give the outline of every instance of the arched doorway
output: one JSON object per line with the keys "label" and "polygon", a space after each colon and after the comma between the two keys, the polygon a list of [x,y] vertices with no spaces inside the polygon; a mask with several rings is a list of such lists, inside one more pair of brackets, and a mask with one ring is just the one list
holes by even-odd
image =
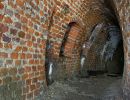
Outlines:
{"label": "arched doorway", "polygon": [[80,66],[80,55],[82,40],[82,36],[83,34],[81,26],[77,23],[75,22],[71,22],[70,24],[69,22],[67,29],[65,33],[61,44],[59,56],[58,58],[52,57],[53,55],[53,51],[54,53],[51,41],[48,40],[46,46],[46,78],[48,85],[52,83],[54,82],[52,81],[58,80],[75,77],[76,76],[79,74]]}
{"label": "arched doorway", "polygon": [[63,65],[64,67],[63,71],[64,69],[65,71],[63,72],[66,72],[67,78],[71,78],[77,76],[79,74],[80,68],[80,55],[81,47],[82,47],[81,45],[83,40],[82,39],[83,35],[83,31],[81,25],[78,25],[80,24],[76,22],[72,22],[68,24],[68,27],[66,32],[65,32],[63,40],[61,45],[59,57],[61,58],[59,59],[63,59],[62,62],[62,63],[66,63]]}
{"label": "arched doorway", "polygon": [[[101,27],[99,27],[95,27],[90,36],[89,40],[85,41],[83,48],[83,50],[82,55],[84,59],[84,55],[85,56],[84,65],[81,65],[84,67],[84,71],[87,70],[85,73],[90,72],[90,74],[93,73],[99,73],[97,72],[106,73],[106,72],[111,76],[115,76],[122,75],[124,67],[124,58],[123,45],[123,41],[122,37],[121,32],[118,26],[113,24],[106,23],[105,22],[103,26],[103,23]],[[99,25],[100,26],[102,24],[97,24],[97,26]],[[98,30],[96,29],[98,28]]]}

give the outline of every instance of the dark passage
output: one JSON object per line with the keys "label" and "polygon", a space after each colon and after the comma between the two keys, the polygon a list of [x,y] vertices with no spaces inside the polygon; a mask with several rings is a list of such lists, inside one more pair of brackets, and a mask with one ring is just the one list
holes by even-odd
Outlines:
{"label": "dark passage", "polygon": [[[104,68],[103,70],[99,70],[98,68],[93,69],[89,69],[88,71],[89,75],[93,75],[107,73],[109,77],[110,76],[122,76],[124,67],[124,59],[123,44],[121,33],[119,29],[117,28],[119,27],[111,26],[109,27],[108,28],[108,33],[106,42],[104,46],[103,45],[103,50],[101,51],[101,55],[99,55],[103,58],[101,58],[101,62],[100,66],[103,66]],[[100,62],[97,62],[97,66],[98,64]],[[95,48],[98,49],[98,48],[99,47]],[[87,64],[86,65],[87,67]]]}
{"label": "dark passage", "polygon": [[[121,90],[122,82],[122,78],[124,67],[124,58],[123,43],[122,34],[116,18],[115,12],[113,12],[110,5],[106,4],[105,6],[106,8],[104,13],[102,13],[104,16],[104,20],[100,22],[93,26],[90,32],[90,35],[86,39],[82,45],[80,52],[80,71],[78,75],[78,77],[74,77],[66,80],[59,81],[53,80],[53,68],[56,67],[53,62],[50,55],[51,51],[51,43],[47,45],[47,50],[46,54],[47,60],[46,64],[47,72],[46,70],[47,77],[47,81],[49,85],[48,89],[44,95],[45,99],[46,100],[123,100],[122,97],[122,88]],[[79,27],[78,27],[74,24],[77,24],[73,22],[69,24],[68,23],[68,27],[61,44],[59,57],[63,58],[67,57],[71,57],[71,50],[75,47],[71,44],[75,44],[71,41],[70,41],[72,37],[71,38],[72,32],[74,36],[75,35],[77,31],[73,31],[73,27],[74,25],[79,32]],[[71,45],[74,47],[70,49],[67,49]]]}

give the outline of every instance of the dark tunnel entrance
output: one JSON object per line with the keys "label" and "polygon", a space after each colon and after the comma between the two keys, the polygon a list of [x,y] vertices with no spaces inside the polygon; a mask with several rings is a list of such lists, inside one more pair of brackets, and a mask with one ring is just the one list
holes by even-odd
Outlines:
{"label": "dark tunnel entrance", "polygon": [[109,0],[108,2],[104,2],[104,7],[105,9],[103,13],[102,14],[104,17],[104,21],[100,23],[97,23],[92,29],[89,39],[84,42],[81,53],[81,65],[83,68],[81,74],[81,76],[86,77],[93,75],[104,74],[104,73],[108,75],[109,76],[115,77],[118,76],[122,76],[124,71],[124,58],[123,41],[122,33],[121,31],[117,17],[112,6],[112,2],[111,4]]}
{"label": "dark tunnel entrance", "polygon": [[[100,31],[99,32],[95,34],[95,32],[94,31],[98,29],[95,28],[93,31],[90,37],[88,41],[83,44],[84,46],[85,44],[85,48],[83,48],[81,55],[81,64],[82,70],[81,74],[86,75],[86,77],[89,73],[90,77],[92,75],[102,74],[107,73],[108,76],[122,76],[124,67],[124,59],[123,42],[121,32],[118,26],[111,24],[106,26],[100,27]],[[101,31],[103,30],[104,27],[105,29],[105,31]],[[99,23],[98,25],[100,25]],[[98,26],[97,28],[99,28]]]}
{"label": "dark tunnel entrance", "polygon": [[[112,22],[116,25],[119,30],[118,31],[120,36],[120,40],[115,51],[114,55],[113,56],[112,65],[111,66],[118,66],[116,67],[115,68],[114,70],[114,67],[113,68],[113,70],[111,69],[112,67],[109,68],[108,69],[108,75],[113,76],[115,74],[120,75],[123,76],[124,68],[124,51],[123,47],[124,49],[123,42],[123,38],[121,29],[119,23],[117,12],[114,8],[115,8],[114,1],[112,0],[106,0],[104,3],[104,5],[108,8],[109,12],[110,13],[105,15],[108,16],[109,14],[109,18],[110,17]],[[109,61],[107,65],[108,67],[109,63]],[[113,73],[114,73],[114,74],[110,74]]]}
{"label": "dark tunnel entrance", "polygon": [[[67,81],[63,81],[63,83],[61,86],[62,88],[64,83],[73,87],[79,88],[77,90],[72,92],[73,91],[67,93],[70,94],[65,97],[65,98],[69,97],[74,99],[75,100],[79,100],[80,97],[82,93],[86,97],[82,100],[109,100],[119,100],[121,96],[122,99],[122,78],[124,70],[124,59],[123,40],[122,33],[120,28],[119,23],[114,11],[111,6],[104,3],[104,7],[102,15],[104,16],[104,20],[100,22],[96,23],[91,27],[89,36],[81,46],[82,50],[81,50],[79,59],[80,67],[78,71],[79,71],[79,77],[77,74],[77,77],[72,79],[68,79]],[[68,29],[64,37],[60,48],[60,52],[59,57],[63,58],[66,57],[66,45],[70,44],[72,43],[67,43],[67,42],[69,35],[70,29],[72,32],[72,29],[75,24],[76,23],[72,23],[68,25]],[[70,66],[66,64],[66,66],[70,68],[69,71],[71,70]],[[66,88],[67,87],[60,89],[60,93],[62,89],[66,89]],[[56,90],[58,85],[60,84],[57,84],[55,88]],[[75,59],[71,61],[69,62],[74,62],[75,60]],[[61,64],[62,68],[63,70],[63,66]],[[74,94],[78,91],[76,95]],[[68,55],[70,52],[71,54],[70,49]],[[90,99],[90,98],[94,98],[95,99]],[[70,99],[66,99],[64,100],[68,100]],[[88,32],[87,35],[89,34]],[[69,91],[71,90],[66,90]],[[89,99],[86,98],[88,97]]]}
{"label": "dark tunnel entrance", "polygon": [[110,76],[122,76],[124,67],[124,57],[123,46],[123,42],[121,32],[118,26],[109,26],[108,33],[107,41],[105,45],[104,44],[104,49],[106,49],[106,50],[101,53],[105,52],[104,53],[105,58],[102,59],[105,59],[105,68],[107,69],[105,69],[109,77]]}
{"label": "dark tunnel entrance", "polygon": [[[114,11],[115,6],[114,8],[114,2],[111,0],[108,0],[104,1],[104,6],[106,6],[106,12],[103,14],[109,18],[113,25],[109,25],[108,30],[108,35],[107,40],[110,41],[111,41],[112,45],[115,45],[116,43],[115,49],[113,48],[112,47],[113,51],[113,56],[111,60],[108,60],[105,66],[106,66],[106,70],[108,74],[108,76],[123,76],[124,68],[124,52],[123,39],[122,32],[120,27],[118,18],[117,17],[117,13],[115,9]],[[109,50],[109,47],[108,48]]]}

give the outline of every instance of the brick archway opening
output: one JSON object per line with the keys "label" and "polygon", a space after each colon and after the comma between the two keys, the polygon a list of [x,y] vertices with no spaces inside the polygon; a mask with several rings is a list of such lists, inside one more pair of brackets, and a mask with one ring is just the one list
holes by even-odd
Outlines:
{"label": "brick archway opening", "polygon": [[123,45],[123,41],[120,29],[118,25],[108,22],[103,22],[95,25],[92,30],[89,39],[86,40],[83,45],[81,55],[81,61],[82,71],[81,73],[84,77],[88,75],[89,72],[89,75],[95,75],[99,73],[103,74],[106,73],[110,76],[119,76],[123,74],[124,62],[124,56]]}
{"label": "brick archway opening", "polygon": [[59,56],[58,58],[54,58],[53,52],[53,47],[51,41],[48,40],[46,46],[46,64],[45,62],[46,70],[46,80],[48,85],[50,85],[56,80],[61,80],[59,79],[63,80],[67,78],[71,78],[76,76],[79,72],[80,68],[80,53],[81,49],[82,39],[83,32],[81,26],[76,22],[72,22],[68,24],[68,27],[64,35],[64,37],[61,44]]}
{"label": "brick archway opening", "polygon": [[109,16],[110,19],[112,23],[112,28],[110,24],[108,32],[112,33],[110,32],[114,31],[119,34],[114,34],[118,37],[119,35],[119,41],[117,47],[113,56],[114,57],[112,62],[115,63],[116,66],[119,66],[114,70],[119,70],[116,72],[120,72],[120,75],[123,76],[124,76],[125,72],[124,73],[125,69],[124,71],[125,67],[124,69],[125,65],[125,58],[127,58],[125,55],[125,50],[124,52],[125,48],[124,49],[125,45],[124,42],[125,44],[124,36],[122,35],[124,35],[121,27],[122,27],[121,23],[120,22],[118,13],[116,7],[115,2],[112,0],[106,0],[106,2],[104,2],[104,4],[108,9],[109,13],[106,12],[105,14],[104,12],[105,16]]}

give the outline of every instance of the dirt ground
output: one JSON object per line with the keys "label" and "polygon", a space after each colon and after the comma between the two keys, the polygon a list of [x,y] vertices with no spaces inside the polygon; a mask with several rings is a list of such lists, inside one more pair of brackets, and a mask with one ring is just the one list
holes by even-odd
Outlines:
{"label": "dirt ground", "polygon": [[47,91],[46,92],[44,96],[44,100],[123,100],[122,98],[121,81],[122,78],[120,77],[109,77],[106,75],[99,75],[97,76],[92,76],[88,78],[80,78],[82,79],[77,78],[65,81],[55,82],[50,86],[49,86]]}

